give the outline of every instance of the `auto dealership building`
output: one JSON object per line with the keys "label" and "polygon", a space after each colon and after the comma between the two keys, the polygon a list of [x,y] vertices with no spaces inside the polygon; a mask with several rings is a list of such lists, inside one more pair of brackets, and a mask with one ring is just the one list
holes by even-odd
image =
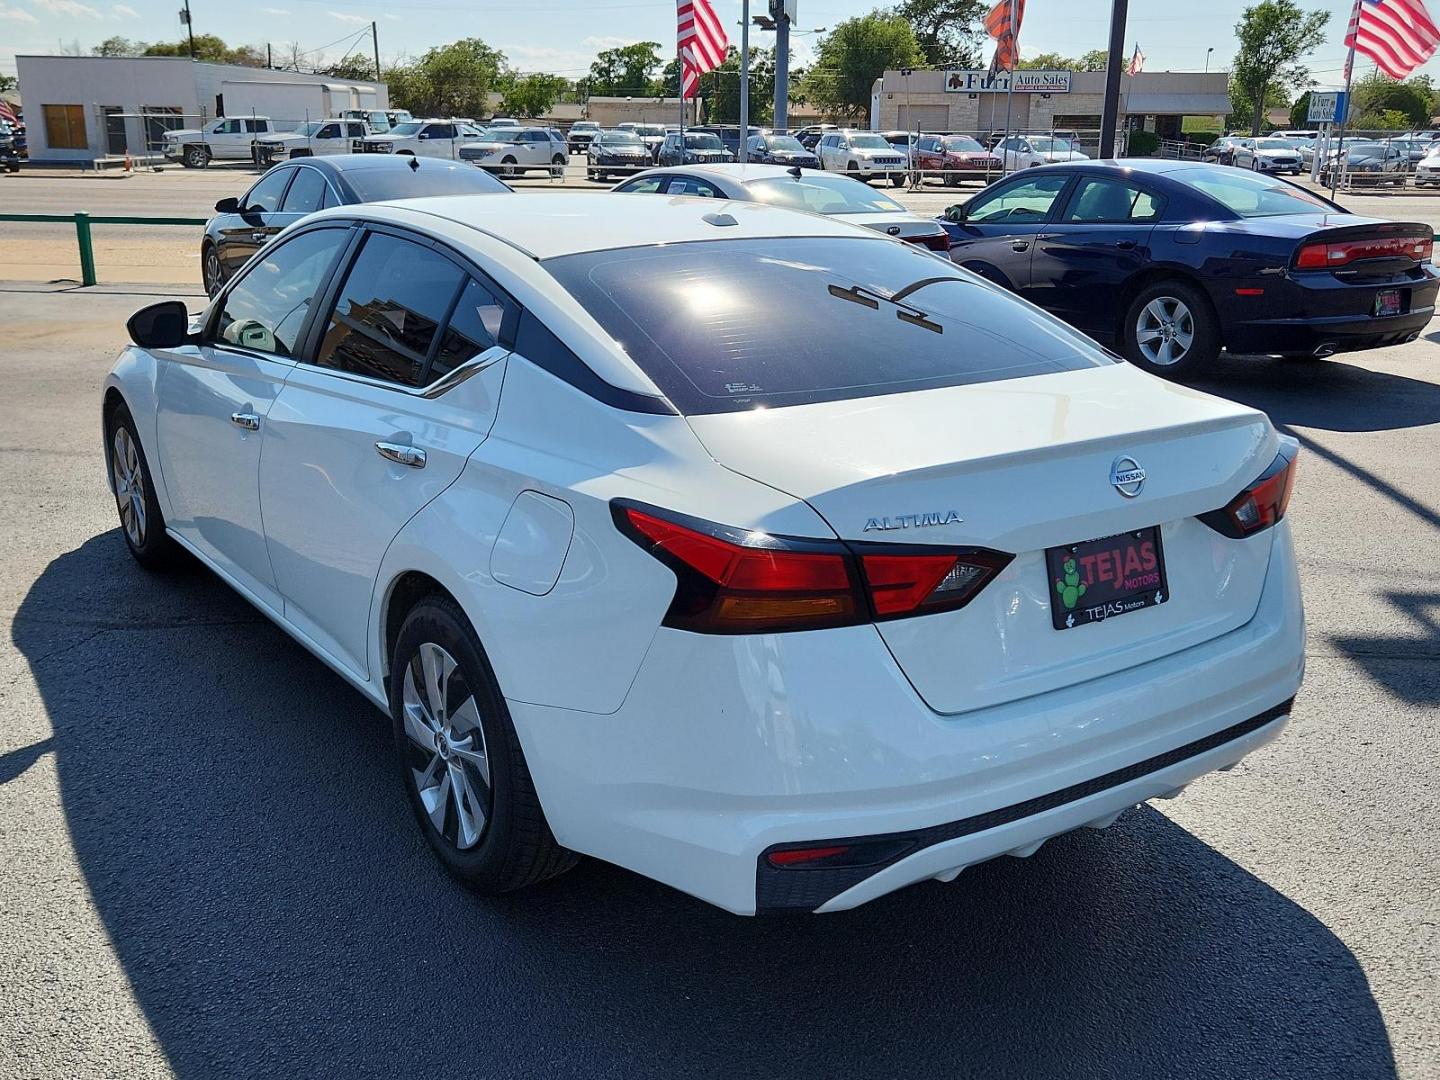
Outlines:
{"label": "auto dealership building", "polygon": [[138,157],[159,151],[166,130],[197,127],[220,116],[268,115],[282,130],[350,108],[386,108],[388,96],[385,84],[245,66],[192,61],[184,57],[120,57],[21,55],[16,57],[19,88],[23,96],[30,157],[36,161],[89,161],[128,154]]}
{"label": "auto dealership building", "polygon": [[[986,71],[957,69],[914,70],[909,73],[889,69],[876,81],[872,95],[871,126],[877,130],[982,133],[1000,130],[1023,132],[1075,131],[1098,138],[1104,95],[1106,72],[1022,70],[1015,72],[1014,93],[1010,93],[1010,73],[1000,72],[993,80]],[[1122,76],[1119,103],[1122,129],[1144,128],[1165,137],[1179,137],[1184,116],[1224,117],[1230,110],[1227,74],[1156,72]]]}

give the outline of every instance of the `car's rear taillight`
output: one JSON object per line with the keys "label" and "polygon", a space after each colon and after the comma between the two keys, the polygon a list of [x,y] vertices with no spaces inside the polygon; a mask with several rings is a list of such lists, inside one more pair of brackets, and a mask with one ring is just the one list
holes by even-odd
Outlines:
{"label": "car's rear taillight", "polygon": [[1303,244],[1296,253],[1294,265],[1298,269],[1334,269],[1358,261],[1379,258],[1408,258],[1420,262],[1430,261],[1433,254],[1433,235],[1413,235],[1337,241],[1319,241]]}
{"label": "car's rear taillight", "polygon": [[1281,520],[1285,514],[1294,484],[1299,444],[1293,437],[1281,436],[1279,452],[1270,466],[1252,483],[1223,508],[1200,515],[1200,520],[1222,534],[1235,538],[1243,538],[1273,526]]}
{"label": "car's rear taillight", "polygon": [[950,238],[947,232],[908,238],[912,242],[936,252],[948,253],[950,246]]}
{"label": "car's rear taillight", "polygon": [[961,550],[790,538],[740,530],[645,507],[616,503],[613,510],[619,529],[675,572],[677,588],[664,622],[667,626],[705,633],[762,633],[843,626],[953,610],[964,606],[1010,562],[1011,555],[980,549]]}

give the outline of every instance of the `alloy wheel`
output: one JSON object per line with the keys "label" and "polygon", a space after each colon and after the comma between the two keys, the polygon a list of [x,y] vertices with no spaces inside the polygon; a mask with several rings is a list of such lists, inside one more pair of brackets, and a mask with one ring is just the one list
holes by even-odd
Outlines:
{"label": "alloy wheel", "polygon": [[128,429],[120,425],[113,434],[111,460],[116,502],[126,536],[134,547],[142,547],[146,537],[146,489],[137,449]]}
{"label": "alloy wheel", "polygon": [[438,644],[428,642],[421,644],[405,670],[402,692],[404,729],[411,745],[410,771],[423,807],[434,829],[459,850],[474,848],[483,837],[492,808],[492,782],[485,738],[475,694],[451,654]]}
{"label": "alloy wheel", "polygon": [[1150,301],[1142,310],[1136,322],[1135,333],[1137,347],[1147,361],[1157,366],[1170,366],[1183,360],[1190,350],[1195,337],[1195,320],[1190,310],[1178,297],[1160,296]]}
{"label": "alloy wheel", "polygon": [[203,270],[204,286],[208,296],[213,298],[220,290],[223,284],[220,262],[217,249],[212,245],[206,249],[203,264]]}

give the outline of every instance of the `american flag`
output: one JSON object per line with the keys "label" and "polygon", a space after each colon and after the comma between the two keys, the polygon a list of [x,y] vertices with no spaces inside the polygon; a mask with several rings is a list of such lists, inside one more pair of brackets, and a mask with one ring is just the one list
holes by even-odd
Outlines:
{"label": "american flag", "polygon": [[990,68],[991,77],[1000,70],[1014,71],[1019,59],[1018,36],[1024,13],[1025,0],[999,0],[985,17],[984,26],[987,34],[996,40],[996,48]]}
{"label": "american flag", "polygon": [[681,61],[681,98],[690,98],[697,91],[701,75],[716,68],[724,61],[728,45],[728,39],[722,24],[708,0],[677,0],[678,26],[678,50]]}
{"label": "american flag", "polygon": [[1127,69],[1127,74],[1133,77],[1141,72],[1146,58],[1139,46],[1137,42],[1131,59]]}
{"label": "american flag", "polygon": [[1344,43],[1375,61],[1380,69],[1396,79],[1404,79],[1433,55],[1440,44],[1440,34],[1421,0],[1356,0]]}
{"label": "american flag", "polygon": [[10,103],[0,98],[0,122],[6,122],[18,126],[20,122],[18,117]]}

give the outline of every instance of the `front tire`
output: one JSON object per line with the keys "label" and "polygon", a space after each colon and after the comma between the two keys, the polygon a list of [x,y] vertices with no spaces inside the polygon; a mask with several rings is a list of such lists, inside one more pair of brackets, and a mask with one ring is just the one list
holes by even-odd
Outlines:
{"label": "front tire", "polygon": [[211,156],[208,148],[202,145],[196,145],[185,148],[182,161],[186,168],[207,168]]}
{"label": "front tire", "polygon": [[552,159],[552,163],[551,174],[552,178],[563,178],[565,166],[567,162],[565,156],[559,154],[555,154]]}
{"label": "front tire", "polygon": [[422,832],[448,872],[468,888],[483,895],[495,895],[521,888],[560,874],[575,864],[578,856],[558,845],[548,826],[503,696],[479,641],[465,614],[450,597],[436,594],[421,600],[407,615],[395,645],[390,680],[390,704],[401,777]]}
{"label": "front tire", "polygon": [[889,178],[892,187],[899,188],[905,183],[906,175],[902,173],[898,173],[894,174],[891,174]]}
{"label": "front tire", "polygon": [[1197,287],[1181,280],[1168,280],[1144,288],[1129,305],[1123,328],[1124,354],[1130,362],[1145,370],[1168,379],[1181,379],[1210,364],[1218,354],[1220,345],[1218,320],[1207,298]]}
{"label": "front tire", "polygon": [[122,533],[131,554],[140,565],[150,570],[161,569],[172,562],[177,547],[167,533],[152,478],[134,422],[127,406],[120,404],[110,414],[107,426],[107,457]]}

